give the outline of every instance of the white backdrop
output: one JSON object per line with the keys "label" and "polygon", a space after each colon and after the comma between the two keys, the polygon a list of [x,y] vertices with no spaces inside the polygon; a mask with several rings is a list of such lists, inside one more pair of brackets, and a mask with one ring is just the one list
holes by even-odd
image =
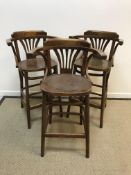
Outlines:
{"label": "white backdrop", "polygon": [[20,0],[0,0],[0,23],[1,21],[0,30],[0,96],[7,95],[18,95],[19,89],[19,79],[17,69],[15,68],[15,64],[13,54],[10,48],[6,44],[6,39],[9,38],[11,33],[15,31],[22,30],[34,30],[38,29],[47,31],[49,35],[52,35],[64,37],[68,37],[69,35],[80,34],[87,30],[92,29],[101,30],[105,30],[117,32],[124,41],[124,45],[119,47],[116,53],[115,58],[115,66],[112,70],[111,75],[109,81],[109,96],[114,97],[131,98],[131,56],[130,52],[131,48],[131,0],[90,0],[92,1],[84,0]]}

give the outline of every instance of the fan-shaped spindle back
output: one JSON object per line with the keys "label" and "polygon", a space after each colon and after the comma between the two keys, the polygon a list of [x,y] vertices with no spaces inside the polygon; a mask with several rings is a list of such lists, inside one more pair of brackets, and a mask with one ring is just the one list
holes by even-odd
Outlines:
{"label": "fan-shaped spindle back", "polygon": [[119,44],[118,38],[119,40],[119,36],[118,34],[114,32],[102,31],[89,30],[89,31],[84,32],[84,36],[85,40],[86,40],[91,43],[91,47],[97,49],[98,49],[106,53],[109,53],[106,55],[108,55],[107,59],[111,60],[113,59],[113,55],[115,54],[116,49]]}
{"label": "fan-shaped spindle back", "polygon": [[62,73],[66,73],[70,72],[68,73],[72,72],[73,68],[73,65],[75,61],[83,51],[82,48],[78,48],[80,49],[72,47],[70,48],[71,47],[65,48],[63,47],[62,49],[62,47],[57,49],[56,48],[52,49],[54,52],[59,63],[60,71]]}
{"label": "fan-shaped spindle back", "polygon": [[[23,54],[26,55],[27,53],[28,52],[33,49],[39,46],[43,46],[46,39],[47,33],[44,31],[17,31],[19,32],[15,32],[11,35],[12,37],[12,45],[14,52],[16,59],[17,57],[18,62],[22,60],[22,56]],[[22,47],[25,53],[22,53],[22,49],[21,49]],[[25,55],[24,58],[25,60]]]}

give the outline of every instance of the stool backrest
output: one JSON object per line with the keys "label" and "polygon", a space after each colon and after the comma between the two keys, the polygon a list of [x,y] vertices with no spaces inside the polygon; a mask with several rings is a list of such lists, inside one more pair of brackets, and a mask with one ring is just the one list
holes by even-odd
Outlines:
{"label": "stool backrest", "polygon": [[42,49],[44,52],[43,56],[44,58],[48,68],[50,69],[51,67],[51,60],[52,58],[56,60],[58,64],[59,72],[59,74],[64,73],[73,73],[74,63],[75,62],[77,58],[82,57],[83,62],[82,65],[82,70],[81,74],[84,75],[85,75],[87,67],[88,67],[88,63],[92,54],[96,54],[99,55],[99,53],[95,50],[90,48],[90,44],[87,42],[83,40],[75,39],[64,39],[60,38],[62,39],[54,39],[46,41],[43,48],[36,49],[35,52],[36,52],[35,55],[42,55]]}
{"label": "stool backrest", "polygon": [[11,34],[11,39],[7,40],[7,44],[12,47],[12,49],[14,54],[16,65],[17,68],[18,64],[20,61],[28,58],[27,55],[28,52],[35,48],[39,46],[43,46],[46,39],[47,33],[44,31],[18,31]]}
{"label": "stool backrest", "polygon": [[107,59],[111,61],[113,66],[114,59],[114,57],[117,47],[119,46],[117,45],[122,45],[123,43],[123,41],[119,40],[119,36],[118,34],[114,32],[102,31],[93,30],[89,30],[85,32],[84,33],[84,39],[90,43],[91,43],[91,47],[97,49],[98,49],[102,51],[107,55]]}

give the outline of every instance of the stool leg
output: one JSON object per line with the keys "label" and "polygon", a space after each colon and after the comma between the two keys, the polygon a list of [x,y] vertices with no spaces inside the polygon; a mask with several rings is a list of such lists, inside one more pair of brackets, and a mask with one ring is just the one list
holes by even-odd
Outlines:
{"label": "stool leg", "polygon": [[22,72],[19,71],[20,85],[20,90],[21,104],[21,108],[23,108],[23,77]]}
{"label": "stool leg", "polygon": [[102,94],[101,105],[100,118],[100,128],[103,128],[103,120],[104,112],[106,101],[106,96],[107,82],[107,74],[105,71],[103,74],[102,90]]}
{"label": "stool leg", "polygon": [[45,138],[46,124],[46,94],[43,93],[42,97],[43,95],[42,100],[42,115],[41,130],[41,157],[45,156],[44,155],[45,147]]}
{"label": "stool leg", "polygon": [[46,96],[46,101],[50,101],[51,102],[48,106],[48,113],[49,117],[48,115],[49,123],[50,125],[52,122],[52,115],[53,105],[51,105],[52,103],[52,97],[47,95]]}
{"label": "stool leg", "polygon": [[[80,125],[82,125],[83,115],[83,109],[81,105],[80,107]],[[81,96],[80,99],[81,102],[83,100]]]}
{"label": "stool leg", "polygon": [[[71,105],[68,105],[67,108],[67,113],[66,117],[69,118],[69,114],[71,107]],[[71,98],[69,96],[69,102]]]}
{"label": "stool leg", "polygon": [[90,122],[89,117],[89,96],[88,94],[85,98],[85,110],[84,114],[85,112],[84,121],[83,119],[85,133],[86,147],[86,158],[89,158],[89,143],[90,145],[89,141],[90,139],[89,135],[90,137],[89,133],[90,135],[89,130],[90,130],[89,127]]}
{"label": "stool leg", "polygon": [[107,97],[108,85],[108,81],[111,69],[110,69],[107,74],[106,79],[106,95],[105,100],[106,98],[105,104],[105,108],[107,104]]}
{"label": "stool leg", "polygon": [[49,124],[53,123],[52,122],[52,110],[53,106],[51,105],[49,105]]}
{"label": "stool leg", "polygon": [[82,106],[80,106],[80,125],[82,125],[82,113],[83,109],[82,111]]}
{"label": "stool leg", "polygon": [[25,82],[26,96],[26,105],[27,117],[28,129],[32,128],[31,127],[31,123],[30,112],[30,108],[29,95],[29,89],[28,78],[28,74],[29,73],[25,72]]}
{"label": "stool leg", "polygon": [[[63,113],[62,105],[59,105],[60,111],[60,117],[63,117],[62,111]],[[59,98],[59,103],[61,103],[61,97],[57,97]]]}

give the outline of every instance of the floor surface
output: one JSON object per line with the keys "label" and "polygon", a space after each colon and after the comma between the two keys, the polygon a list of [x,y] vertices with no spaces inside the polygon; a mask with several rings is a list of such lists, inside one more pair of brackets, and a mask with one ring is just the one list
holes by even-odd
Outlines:
{"label": "floor surface", "polygon": [[[40,156],[41,120],[41,109],[33,110],[31,114],[32,120],[32,126],[31,130],[27,129],[26,115],[25,110],[20,107],[20,98],[6,98],[0,107],[0,175],[131,175],[131,101],[127,100],[108,100],[104,118],[104,125],[103,129],[99,129],[99,110],[97,109],[91,108],[90,113],[90,158],[88,159],[85,158],[85,144],[84,139],[69,139],[61,138],[63,139],[50,138],[46,139],[46,144],[45,157],[41,158]],[[83,131],[83,126],[79,125],[79,118],[75,116],[70,116],[70,118],[54,116],[52,125],[49,126],[48,130],[51,131],[66,132],[64,131],[73,132],[78,132]],[[76,108],[71,110],[77,110]]]}

